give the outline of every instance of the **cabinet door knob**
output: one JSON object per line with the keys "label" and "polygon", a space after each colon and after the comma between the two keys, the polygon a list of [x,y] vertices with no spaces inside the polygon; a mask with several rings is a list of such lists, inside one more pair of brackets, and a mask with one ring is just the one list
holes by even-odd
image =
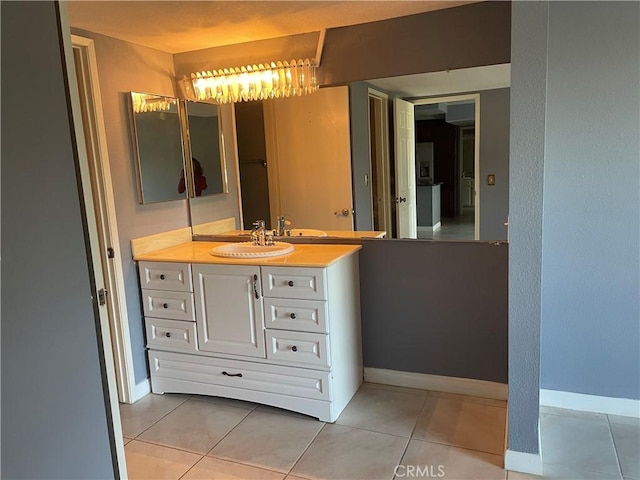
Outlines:
{"label": "cabinet door knob", "polygon": [[294,285],[294,283],[291,279],[289,282],[288,280],[288,285],[289,287],[293,287]]}
{"label": "cabinet door knob", "polygon": [[170,332],[166,332],[165,335],[168,339],[169,338],[171,337],[171,333]]}
{"label": "cabinet door knob", "polygon": [[160,277],[161,280],[165,280],[165,275],[163,274],[161,274]]}
{"label": "cabinet door knob", "polygon": [[232,377],[240,377],[244,376],[241,374],[243,373],[231,374],[225,371],[222,371],[222,375]]}
{"label": "cabinet door knob", "polygon": [[291,348],[293,352],[297,352],[298,349],[297,346],[293,345],[295,346],[292,346]]}
{"label": "cabinet door knob", "polygon": [[164,303],[163,306],[164,309],[168,309],[168,307],[169,307],[167,303]]}
{"label": "cabinet door knob", "polygon": [[292,313],[289,315],[291,319],[295,319],[296,318],[296,314],[294,313]]}

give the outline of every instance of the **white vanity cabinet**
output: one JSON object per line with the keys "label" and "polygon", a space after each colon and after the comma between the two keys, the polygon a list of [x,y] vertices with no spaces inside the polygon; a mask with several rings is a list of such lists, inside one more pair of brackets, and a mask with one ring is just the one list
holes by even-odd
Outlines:
{"label": "white vanity cabinet", "polygon": [[[145,317],[152,389],[154,393],[189,393],[227,397],[267,404],[307,414],[329,422],[334,422],[357,390],[363,379],[357,246],[324,266],[296,265],[291,254],[289,262],[256,264],[244,262],[217,261],[212,257],[198,264],[193,257],[183,265],[191,279],[179,280],[185,287],[177,287],[172,275],[173,289],[149,302],[156,307],[148,313],[172,311],[173,318]],[[143,298],[157,290],[157,282],[149,284],[148,276],[168,276],[162,262],[140,261],[140,273]],[[168,292],[192,294],[194,322],[180,318],[188,309],[181,310],[179,299],[170,304]]]}
{"label": "white vanity cabinet", "polygon": [[186,351],[193,352],[197,351],[193,288],[192,283],[191,268],[190,264],[170,263],[140,262],[139,268],[147,344],[148,348],[160,348],[171,351]]}
{"label": "white vanity cabinet", "polygon": [[265,345],[263,331],[263,309],[260,285],[260,267],[254,266],[219,265],[193,265],[193,273],[198,323],[198,335],[199,349],[204,352],[229,354],[265,358]]}

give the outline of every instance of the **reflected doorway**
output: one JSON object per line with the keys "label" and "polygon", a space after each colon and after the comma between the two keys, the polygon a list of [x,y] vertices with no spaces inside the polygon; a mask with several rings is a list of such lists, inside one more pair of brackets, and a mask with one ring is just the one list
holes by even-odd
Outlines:
{"label": "reflected doorway", "polygon": [[235,104],[237,139],[243,220],[243,228],[251,231],[253,222],[258,219],[264,220],[267,228],[271,230],[269,191],[266,145],[265,139],[263,103],[259,101],[252,102],[239,102]]}
{"label": "reflected doorway", "polygon": [[[417,152],[416,179],[418,187],[418,238],[445,240],[478,240],[480,215],[479,202],[478,179],[476,174],[479,170],[479,94],[415,100],[416,145],[421,147],[428,154]],[[432,216],[424,215],[423,209],[428,209]]]}

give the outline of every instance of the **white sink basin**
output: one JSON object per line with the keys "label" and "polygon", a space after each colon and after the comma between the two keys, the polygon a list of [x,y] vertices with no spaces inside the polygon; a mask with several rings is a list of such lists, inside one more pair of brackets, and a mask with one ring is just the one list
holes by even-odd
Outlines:
{"label": "white sink basin", "polygon": [[323,237],[327,236],[327,233],[323,231],[314,229],[296,228],[290,230],[292,237],[300,237],[298,236],[309,237],[311,236],[316,237]]}
{"label": "white sink basin", "polygon": [[239,242],[237,243],[228,243],[213,248],[210,253],[213,255],[223,257],[248,258],[275,257],[276,256],[285,255],[295,250],[292,244],[284,242],[274,242],[274,245],[263,246],[255,245],[251,242]]}

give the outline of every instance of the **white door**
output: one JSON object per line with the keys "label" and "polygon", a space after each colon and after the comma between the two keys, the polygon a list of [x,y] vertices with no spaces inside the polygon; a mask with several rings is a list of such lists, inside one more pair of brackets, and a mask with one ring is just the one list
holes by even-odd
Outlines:
{"label": "white door", "polygon": [[415,161],[414,104],[395,97],[394,104],[395,172],[396,194],[397,232],[397,238],[417,238],[416,188]]}
{"label": "white door", "polygon": [[198,350],[205,351],[265,358],[265,349],[263,327],[263,309],[261,289],[260,268],[253,266],[215,265],[193,265],[198,341]]}
{"label": "white door", "polygon": [[348,86],[323,88],[314,94],[297,97],[264,101],[265,128],[268,162],[276,172],[278,189],[270,189],[270,203],[276,215],[287,215],[292,227],[347,231],[353,231],[349,107]]}

